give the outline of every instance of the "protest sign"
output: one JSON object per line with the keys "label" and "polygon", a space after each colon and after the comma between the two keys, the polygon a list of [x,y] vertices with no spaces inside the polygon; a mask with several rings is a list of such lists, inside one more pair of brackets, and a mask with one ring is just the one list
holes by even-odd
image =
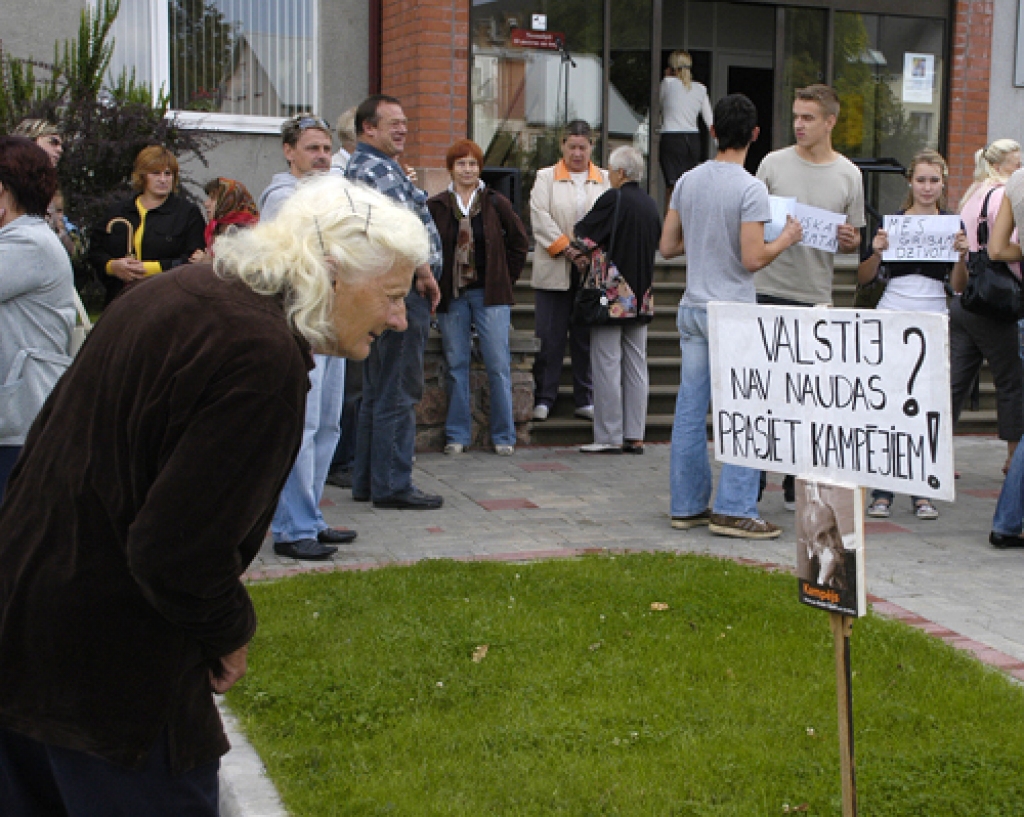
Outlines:
{"label": "protest sign", "polygon": [[846,214],[838,214],[819,208],[797,202],[794,207],[793,215],[801,224],[803,231],[803,238],[799,245],[815,248],[835,254],[838,250],[837,227],[841,224],[845,224],[847,220]]}
{"label": "protest sign", "polygon": [[721,461],[823,481],[841,482],[952,501],[954,497],[947,316],[939,314],[841,309],[778,307],[712,302],[708,307],[715,457]]}
{"label": "protest sign", "polygon": [[800,245],[811,247],[833,253],[838,252],[837,226],[847,222],[847,216],[797,202],[795,198],[769,196],[771,211],[771,220],[765,224],[765,242],[771,242],[778,238],[785,226],[787,216],[792,216],[802,224],[803,236]]}
{"label": "protest sign", "polygon": [[955,235],[961,228],[960,216],[952,215],[923,216],[922,215],[903,215],[888,215],[884,217],[884,228],[888,236],[889,247],[882,254],[883,261],[911,261],[958,262],[959,254],[954,248]]}

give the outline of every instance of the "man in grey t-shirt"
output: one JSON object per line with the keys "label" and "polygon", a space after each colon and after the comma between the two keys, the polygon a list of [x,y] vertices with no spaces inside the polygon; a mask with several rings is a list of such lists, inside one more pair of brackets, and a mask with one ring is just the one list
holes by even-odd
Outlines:
{"label": "man in grey t-shirt", "polygon": [[726,463],[722,468],[713,512],[707,507],[711,494],[711,474],[706,435],[706,418],[710,403],[710,374],[706,304],[710,301],[755,302],[754,274],[803,237],[799,223],[790,217],[780,237],[767,244],[764,239],[764,224],[771,219],[766,186],[746,172],[743,166],[749,146],[758,135],[756,107],[745,95],[733,93],[716,104],[712,132],[720,145],[716,158],[683,175],[675,187],[659,246],[664,258],[687,254],[687,287],[679,308],[677,321],[681,336],[681,375],[672,435],[670,480],[672,526],[681,530],[708,524],[713,533],[740,538],[767,539],[779,536],[781,529],[757,516],[759,471]]}

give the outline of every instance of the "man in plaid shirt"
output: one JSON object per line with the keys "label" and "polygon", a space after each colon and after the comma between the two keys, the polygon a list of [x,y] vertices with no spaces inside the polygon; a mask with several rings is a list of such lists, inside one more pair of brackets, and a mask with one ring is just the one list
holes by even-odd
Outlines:
{"label": "man in plaid shirt", "polygon": [[376,94],[362,102],[356,111],[355,126],[359,141],[344,174],[350,179],[365,183],[408,207],[422,219],[430,238],[430,261],[416,269],[414,281],[405,299],[408,328],[404,333],[387,332],[374,342],[363,369],[363,393],[358,422],[352,491],[355,501],[373,501],[375,507],[399,509],[440,509],[443,497],[422,492],[411,483],[416,431],[415,406],[423,395],[423,358],[431,313],[441,298],[437,281],[441,276],[442,254],[440,238],[426,205],[427,195],[414,186],[396,159],[404,150],[408,126],[398,99]]}

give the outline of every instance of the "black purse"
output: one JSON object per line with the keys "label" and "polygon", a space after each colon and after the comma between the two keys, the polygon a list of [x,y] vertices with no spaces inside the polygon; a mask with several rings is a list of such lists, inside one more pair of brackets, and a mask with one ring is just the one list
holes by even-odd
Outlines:
{"label": "black purse", "polygon": [[[602,325],[610,322],[610,300],[604,283],[598,280],[599,273],[604,265],[592,263],[574,299],[571,319],[574,324],[588,326]],[[613,214],[613,225],[609,243],[609,248],[606,254],[608,265],[611,265],[610,254],[614,245],[618,222],[619,207],[621,200],[621,192],[618,193]],[[601,252],[599,247],[594,252]]]}
{"label": "black purse", "polygon": [[969,278],[961,298],[961,306],[967,311],[1001,322],[1012,323],[1024,317],[1024,287],[1005,262],[992,260],[987,253],[988,236],[988,206],[993,190],[985,196],[977,229],[978,251],[969,254],[968,262]]}

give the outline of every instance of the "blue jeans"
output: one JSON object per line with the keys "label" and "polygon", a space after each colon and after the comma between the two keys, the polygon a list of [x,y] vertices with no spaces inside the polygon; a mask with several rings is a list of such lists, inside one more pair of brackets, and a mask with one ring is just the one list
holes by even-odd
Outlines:
{"label": "blue jeans", "polygon": [[314,355],[315,368],[309,372],[310,388],[307,394],[303,435],[300,450],[280,496],[271,527],[274,542],[290,542],[306,539],[315,539],[318,532],[328,527],[319,508],[325,481],[340,435],[340,418],[344,387],[346,361],[342,358]]}
{"label": "blue jeans", "polygon": [[1016,448],[998,500],[992,523],[992,531],[1009,536],[1019,536],[1024,528],[1024,440]]}
{"label": "blue jeans", "polygon": [[6,484],[19,456],[23,446],[19,445],[14,446],[2,445],[0,448],[0,503],[2,503],[5,491]]}
{"label": "blue jeans", "polygon": [[[680,306],[676,323],[680,332],[681,360],[680,383],[672,432],[670,466],[671,512],[672,517],[694,516],[707,509],[712,489],[712,475],[708,450],[706,419],[711,400],[711,381],[709,359],[706,308]],[[728,464],[722,464],[713,511],[717,514],[756,519],[760,474],[759,470]]]}
{"label": "blue jeans", "polygon": [[429,330],[430,310],[429,302],[412,289],[405,299],[408,328],[405,332],[387,332],[374,342],[363,367],[363,394],[360,409],[353,474],[352,496],[362,499],[384,500],[412,489],[412,463],[415,450],[416,426],[415,406],[422,397],[424,387],[423,370],[423,355]]}
{"label": "blue jeans", "polygon": [[490,429],[492,442],[496,445],[514,445],[516,440],[512,400],[509,333],[510,321],[510,307],[506,305],[484,306],[484,289],[474,287],[450,302],[448,312],[438,314],[444,352],[448,367],[447,378],[449,401],[446,428],[447,441],[468,446],[472,441],[472,417],[470,405],[471,323],[476,325],[480,350],[487,373],[490,387]]}

